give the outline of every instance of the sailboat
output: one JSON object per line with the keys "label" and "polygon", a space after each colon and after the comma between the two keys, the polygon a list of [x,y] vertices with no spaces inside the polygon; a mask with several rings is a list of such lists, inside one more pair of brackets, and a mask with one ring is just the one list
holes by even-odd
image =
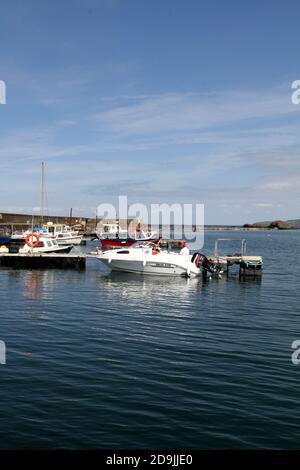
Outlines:
{"label": "sailboat", "polygon": [[76,245],[80,245],[82,240],[82,236],[77,231],[73,231],[68,225],[62,224],[55,224],[49,221],[44,225],[44,209],[45,201],[47,204],[47,195],[45,187],[45,166],[43,161],[42,163],[42,168],[41,191],[41,218],[42,234],[46,237],[50,237],[55,239],[58,245],[63,246]]}
{"label": "sailboat", "polygon": [[[47,200],[47,196],[45,182],[45,163],[41,162],[41,186],[40,191],[41,195],[40,208],[40,214],[38,217],[39,227],[34,228],[32,223],[32,230],[23,231],[14,233],[11,238],[14,244],[24,245],[26,237],[31,233],[47,238],[50,242],[49,248],[54,248],[58,245],[63,246],[68,252],[68,248],[81,244],[82,237],[68,226],[64,224],[54,224],[51,222],[44,223],[45,204],[48,208]],[[51,242],[55,240],[55,244]]]}

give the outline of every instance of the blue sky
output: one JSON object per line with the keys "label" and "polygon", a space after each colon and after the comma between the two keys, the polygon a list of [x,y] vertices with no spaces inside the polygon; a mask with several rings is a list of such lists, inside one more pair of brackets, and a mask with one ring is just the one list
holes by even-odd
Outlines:
{"label": "blue sky", "polygon": [[129,202],[160,203],[204,203],[206,223],[234,224],[263,220],[300,217],[300,107],[291,103],[291,83],[300,77],[298,52],[300,4],[296,1],[241,1],[151,0],[25,0],[2,0],[0,20],[0,77],[7,85],[7,105],[0,105],[0,211],[33,212],[39,205],[39,181],[40,161],[45,160],[49,208],[50,214],[68,213],[71,205],[77,215],[93,215],[98,204],[115,201],[119,194],[128,195]]}

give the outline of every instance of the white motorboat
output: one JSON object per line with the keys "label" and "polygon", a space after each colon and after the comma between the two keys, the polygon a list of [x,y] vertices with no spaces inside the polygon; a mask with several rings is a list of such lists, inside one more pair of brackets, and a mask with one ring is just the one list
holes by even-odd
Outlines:
{"label": "white motorboat", "polygon": [[11,238],[12,241],[19,244],[19,245],[23,243],[27,235],[33,231],[35,233],[48,238],[55,239],[59,246],[80,245],[82,240],[82,236],[75,232],[68,226],[50,223],[43,225],[43,229],[36,229],[24,231],[14,232]]}
{"label": "white motorboat", "polygon": [[98,252],[97,258],[108,267],[114,271],[152,275],[177,276],[183,276],[190,277],[199,276],[202,271],[199,263],[199,259],[193,255],[183,255],[173,252],[162,251],[152,243],[142,244],[138,243],[132,247],[110,250],[108,251]]}
{"label": "white motorboat", "polygon": [[127,230],[121,228],[119,222],[117,221],[113,223],[103,223],[102,221],[97,224],[96,232],[98,239],[109,238],[126,238],[127,236]]}
{"label": "white motorboat", "polygon": [[28,232],[29,234],[29,231],[15,231],[11,236],[11,240],[18,241],[23,241],[23,243],[26,236]]}
{"label": "white motorboat", "polygon": [[96,233],[98,238],[101,242],[102,249],[110,249],[120,247],[128,247],[132,246],[135,242],[140,241],[146,242],[149,241],[156,243],[158,242],[160,238],[157,233],[142,227],[140,220],[134,229],[125,230],[121,228],[119,222],[117,221],[114,223],[105,223],[99,222]]}
{"label": "white motorboat", "polygon": [[43,235],[51,237],[56,239],[58,245],[80,245],[82,240],[82,236],[76,231],[72,231],[71,227],[61,224],[54,224],[51,222],[49,222],[45,225],[43,225]]}
{"label": "white motorboat", "polygon": [[19,254],[29,254],[34,253],[32,254],[47,253],[68,253],[72,250],[73,246],[72,245],[66,246],[59,246],[56,239],[47,237],[41,237],[34,234],[33,233],[33,237],[37,240],[33,247],[29,244],[25,243],[23,247],[19,249]]}

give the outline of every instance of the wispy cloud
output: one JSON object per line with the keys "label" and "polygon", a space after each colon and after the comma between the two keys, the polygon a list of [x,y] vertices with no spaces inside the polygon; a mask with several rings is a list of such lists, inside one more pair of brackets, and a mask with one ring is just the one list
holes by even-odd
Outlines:
{"label": "wispy cloud", "polygon": [[[57,191],[73,191],[75,186],[83,204],[99,203],[101,198],[123,192],[139,200],[182,201],[195,200],[214,204],[224,209],[247,206],[249,220],[252,216],[249,208],[274,211],[289,201],[289,194],[294,194],[294,205],[298,197],[296,192],[300,182],[300,138],[297,121],[300,109],[290,103],[290,96],[280,88],[255,93],[246,91],[204,94],[188,93],[169,93],[162,95],[123,95],[100,100],[98,105],[104,109],[96,114],[89,106],[81,116],[78,111],[63,113],[51,124],[16,130],[2,137],[0,152],[2,173],[15,174],[14,166],[18,161],[18,171],[29,173],[36,161],[54,160],[49,169],[51,178],[56,174],[55,183]],[[52,204],[58,205],[55,199]],[[8,186],[3,182],[3,188]]]}
{"label": "wispy cloud", "polygon": [[120,4],[120,0],[76,0],[76,4],[77,3],[81,6],[88,8],[98,8],[109,7],[111,8],[116,7]]}
{"label": "wispy cloud", "polygon": [[94,121],[105,127],[117,132],[128,135],[155,134],[202,129],[206,129],[214,125],[227,124],[247,120],[278,116],[299,111],[290,101],[290,95],[279,88],[278,90],[264,90],[260,92],[235,91],[229,92],[203,94],[189,93],[169,93],[140,99],[136,102],[121,106],[117,106],[102,112],[96,113],[93,117]]}

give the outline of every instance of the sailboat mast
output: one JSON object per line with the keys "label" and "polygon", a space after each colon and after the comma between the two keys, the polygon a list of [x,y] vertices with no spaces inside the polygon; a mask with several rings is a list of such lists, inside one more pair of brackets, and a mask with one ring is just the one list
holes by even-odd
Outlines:
{"label": "sailboat mast", "polygon": [[41,224],[43,224],[44,218],[44,214],[45,196],[45,165],[43,161],[41,164]]}

